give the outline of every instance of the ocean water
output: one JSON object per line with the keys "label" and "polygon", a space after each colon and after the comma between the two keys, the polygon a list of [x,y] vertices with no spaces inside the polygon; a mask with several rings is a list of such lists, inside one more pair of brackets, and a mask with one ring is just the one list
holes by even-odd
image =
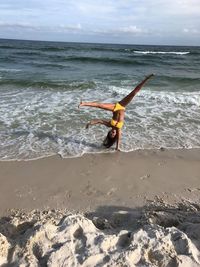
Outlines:
{"label": "ocean water", "polygon": [[132,151],[137,149],[181,148],[195,148],[200,147],[200,47],[150,46],[70,43],[0,40],[0,160],[31,159],[59,154],[63,157],[81,156],[85,153],[99,153],[107,151],[102,146],[102,142],[108,131],[104,126],[93,126],[89,130],[85,129],[85,124],[90,120],[96,118],[110,119],[112,114],[106,111],[90,108],[77,108],[80,101],[117,102],[132,90],[148,74],[154,73],[155,77],[148,82],[133,100],[127,108],[123,131],[121,149],[125,151]]}

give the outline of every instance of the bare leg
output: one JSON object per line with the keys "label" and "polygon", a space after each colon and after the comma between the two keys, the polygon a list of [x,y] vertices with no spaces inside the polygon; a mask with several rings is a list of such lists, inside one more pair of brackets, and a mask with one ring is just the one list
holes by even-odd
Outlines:
{"label": "bare leg", "polygon": [[106,110],[113,111],[114,109],[115,104],[110,103],[106,103],[90,102],[81,102],[79,106],[80,107],[85,106],[98,108]]}
{"label": "bare leg", "polygon": [[130,103],[133,98],[142,87],[146,82],[148,80],[155,75],[152,74],[150,75],[144,79],[141,83],[136,86],[134,90],[119,102],[119,104],[125,107],[126,106]]}

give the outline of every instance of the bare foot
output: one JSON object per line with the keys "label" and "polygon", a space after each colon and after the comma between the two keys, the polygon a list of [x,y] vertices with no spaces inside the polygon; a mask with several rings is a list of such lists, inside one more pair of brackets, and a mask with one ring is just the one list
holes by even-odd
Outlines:
{"label": "bare foot", "polygon": [[149,74],[151,75],[147,76],[147,79],[149,79],[154,76],[156,75],[152,74]]}

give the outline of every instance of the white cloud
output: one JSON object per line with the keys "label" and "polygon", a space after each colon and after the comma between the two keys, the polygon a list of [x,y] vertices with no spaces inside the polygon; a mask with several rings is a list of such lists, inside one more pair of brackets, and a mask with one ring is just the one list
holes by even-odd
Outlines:
{"label": "white cloud", "polygon": [[183,30],[184,33],[193,34],[200,34],[200,30],[198,30],[194,28],[189,28],[191,29],[185,28]]}
{"label": "white cloud", "polygon": [[41,28],[38,26],[32,25],[28,23],[22,23],[24,22],[20,23],[21,22],[17,23],[12,23],[0,21],[0,27],[3,28],[26,28],[38,30]]}
{"label": "white cloud", "polygon": [[147,31],[145,31],[140,28],[136,26],[129,26],[127,27],[121,27],[119,30],[120,32],[134,34],[139,33],[143,33]]}
{"label": "white cloud", "polygon": [[79,23],[75,25],[66,25],[62,24],[58,26],[59,28],[65,30],[65,29],[68,30],[82,30],[82,27],[80,23]]}
{"label": "white cloud", "polygon": [[33,25],[32,25],[29,23],[25,23],[21,22],[17,23],[9,23],[0,21],[0,28],[8,28],[12,29],[19,28],[27,30],[44,31],[55,32],[59,31],[60,32],[64,32],[69,31],[67,32],[81,31],[82,29],[82,27],[80,23],[79,23],[75,25],[64,25],[64,24],[52,26]]}
{"label": "white cloud", "polygon": [[200,27],[200,0],[132,0],[48,0],[17,0],[0,0],[0,17],[1,37],[9,31],[13,34],[15,27],[23,33],[23,29],[27,34],[28,30],[42,35],[42,31],[47,32],[53,37],[55,32],[64,33],[75,33],[80,34],[80,42],[83,35],[87,35],[94,36],[94,43],[97,36],[105,37],[105,41],[110,38],[109,35],[114,36],[122,36],[124,40],[128,40],[142,37],[151,42],[159,39],[170,40],[181,37],[186,39],[193,36],[200,45],[200,36],[198,36]]}

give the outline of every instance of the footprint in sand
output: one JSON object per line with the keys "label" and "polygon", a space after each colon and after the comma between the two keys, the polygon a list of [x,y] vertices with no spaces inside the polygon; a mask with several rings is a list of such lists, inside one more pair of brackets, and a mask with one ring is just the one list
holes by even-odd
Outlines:
{"label": "footprint in sand", "polygon": [[144,179],[150,178],[150,174],[146,174],[146,175],[140,177],[141,180],[146,180]]}
{"label": "footprint in sand", "polygon": [[107,192],[107,196],[113,195],[113,192],[114,194],[117,190],[118,189],[114,187],[112,188]]}

